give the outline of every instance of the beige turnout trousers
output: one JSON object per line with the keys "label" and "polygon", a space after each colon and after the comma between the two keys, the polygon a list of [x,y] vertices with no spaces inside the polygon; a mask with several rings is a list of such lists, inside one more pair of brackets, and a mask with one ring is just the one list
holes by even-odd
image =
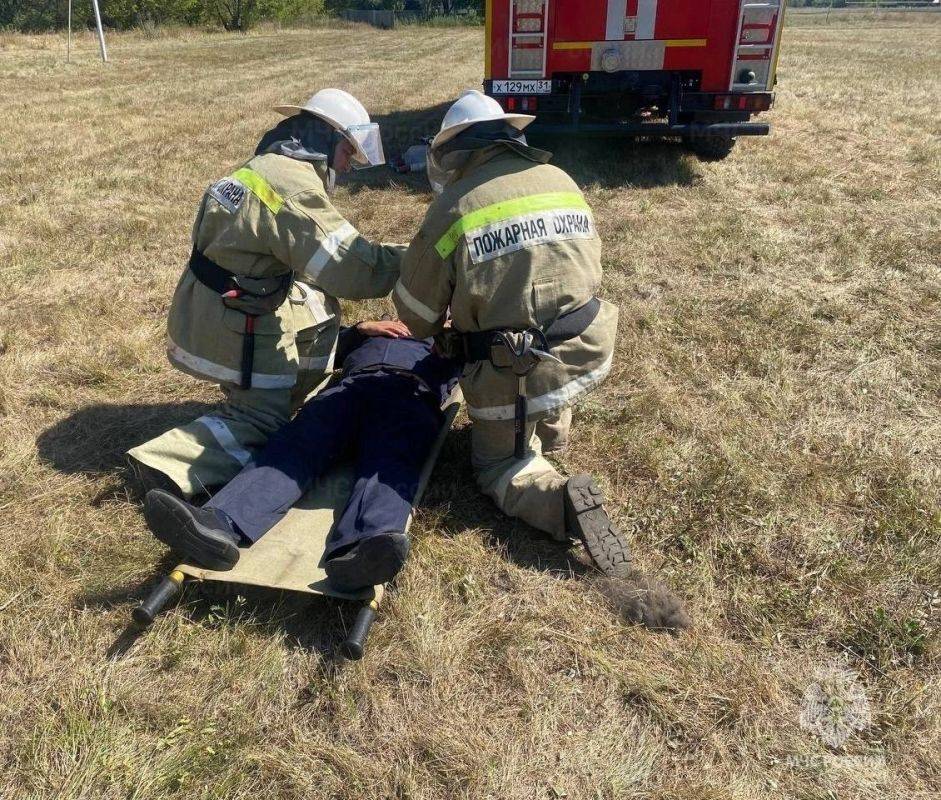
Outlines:
{"label": "beige turnout trousers", "polygon": [[265,445],[270,435],[288,422],[295,407],[291,389],[245,390],[222,386],[225,401],[220,408],[189,423],[172,429],[128,452],[132,458],[165,474],[178,485],[186,497],[198,495],[226,483],[235,477],[252,457],[252,451]]}
{"label": "beige turnout trousers", "polygon": [[558,453],[567,447],[572,419],[572,407],[566,407],[557,413],[537,420],[535,432],[541,443],[543,454]]}
{"label": "beige turnout trousers", "polygon": [[515,457],[514,420],[489,421],[475,420],[472,426],[472,463],[479,488],[508,516],[515,517],[561,541],[569,539],[566,530],[563,490],[567,481],[543,455],[544,450],[557,450],[567,438],[571,421],[571,409],[566,408],[556,415],[527,425],[529,440],[529,453],[522,461]]}

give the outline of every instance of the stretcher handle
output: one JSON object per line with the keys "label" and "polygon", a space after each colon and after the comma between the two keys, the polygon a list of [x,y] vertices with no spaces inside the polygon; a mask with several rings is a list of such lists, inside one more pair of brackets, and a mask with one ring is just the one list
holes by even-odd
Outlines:
{"label": "stretcher handle", "polygon": [[353,626],[348,636],[341,646],[341,651],[344,657],[350,660],[361,660],[365,652],[366,640],[372,626],[376,619],[379,606],[384,596],[385,586],[380,585],[374,588],[374,597],[360,608]]}
{"label": "stretcher handle", "polygon": [[341,651],[344,657],[350,660],[359,660],[363,658],[365,652],[366,640],[377,615],[377,609],[370,603],[361,607],[348,637],[341,645]]}
{"label": "stretcher handle", "polygon": [[141,628],[145,628],[149,626],[160,612],[180,591],[184,578],[184,574],[177,569],[163,577],[150,594],[141,604],[132,611],[132,617],[134,624]]}

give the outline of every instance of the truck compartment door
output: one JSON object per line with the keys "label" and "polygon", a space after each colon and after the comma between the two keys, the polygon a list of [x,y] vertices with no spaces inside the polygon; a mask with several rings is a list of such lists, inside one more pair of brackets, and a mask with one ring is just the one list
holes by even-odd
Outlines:
{"label": "truck compartment door", "polygon": [[[553,32],[552,37],[554,41],[579,42],[592,42],[606,39],[606,23],[609,7],[617,4],[615,0],[597,0],[588,4],[582,0],[552,0],[552,20]],[[620,0],[620,5],[624,6],[627,0]]]}
{"label": "truck compartment door", "polygon": [[701,39],[707,36],[711,11],[711,0],[636,0],[637,4],[636,38],[676,40]]}
{"label": "truck compartment door", "polygon": [[509,47],[509,78],[541,78],[545,76],[547,34],[548,0],[511,0]]}
{"label": "truck compartment door", "polygon": [[773,87],[774,71],[784,14],[784,0],[763,0],[759,2],[741,2],[738,25],[738,34],[735,41],[729,89],[733,91],[770,91]]}
{"label": "truck compartment door", "polygon": [[706,35],[709,21],[711,0],[598,0],[588,3],[577,0],[553,0],[553,35],[555,39],[572,42],[702,38]]}

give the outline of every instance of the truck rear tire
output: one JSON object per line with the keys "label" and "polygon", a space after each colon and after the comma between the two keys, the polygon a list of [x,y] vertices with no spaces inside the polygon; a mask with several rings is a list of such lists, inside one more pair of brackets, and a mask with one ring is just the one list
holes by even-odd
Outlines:
{"label": "truck rear tire", "polygon": [[702,161],[717,161],[725,159],[731,152],[737,140],[733,137],[715,136],[696,136],[684,138],[684,146],[693,153]]}

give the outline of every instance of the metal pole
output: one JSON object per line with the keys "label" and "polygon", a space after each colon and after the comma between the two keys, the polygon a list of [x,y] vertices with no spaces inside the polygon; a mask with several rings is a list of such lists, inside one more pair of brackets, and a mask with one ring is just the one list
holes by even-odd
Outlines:
{"label": "metal pole", "polygon": [[96,20],[98,36],[100,45],[101,55],[103,62],[108,62],[108,57],[107,50],[104,37],[101,19],[98,0],[92,0]]}
{"label": "metal pole", "polygon": [[67,63],[70,63],[71,59],[72,31],[72,0],[69,0],[68,5],[68,32],[67,55]]}

